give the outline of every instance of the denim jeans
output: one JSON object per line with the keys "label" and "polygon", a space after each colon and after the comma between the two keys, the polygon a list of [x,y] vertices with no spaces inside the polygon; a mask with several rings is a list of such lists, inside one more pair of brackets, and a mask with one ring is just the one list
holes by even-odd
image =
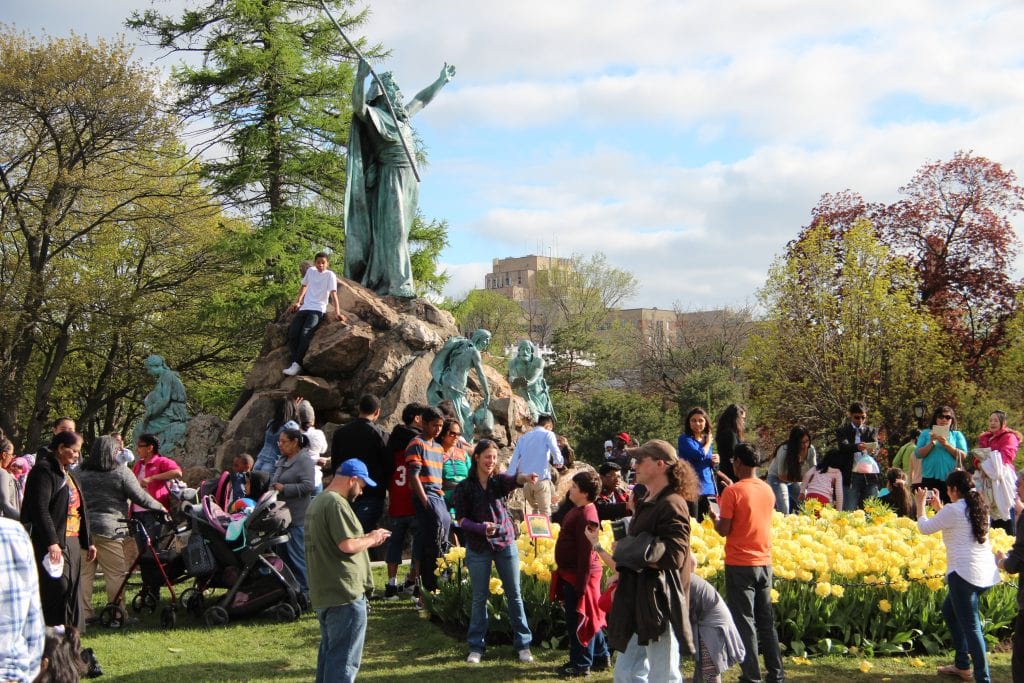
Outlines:
{"label": "denim jeans", "polygon": [[797,509],[800,490],[800,482],[785,482],[779,479],[776,475],[770,474],[767,478],[767,482],[771,487],[775,495],[775,510],[785,514],[795,513]]}
{"label": "denim jeans", "polygon": [[761,672],[758,660],[759,647],[764,659],[768,683],[779,683],[784,681],[783,665],[771,600],[772,566],[737,566],[725,565],[726,602],[745,648],[745,655],[741,665],[741,682],[761,681]]}
{"label": "denim jeans", "polygon": [[670,625],[659,639],[649,643],[645,646],[639,645],[637,636],[633,634],[625,650],[616,657],[614,669],[614,683],[680,683],[684,681],[680,667],[679,646]]}
{"label": "denim jeans", "polygon": [[578,668],[590,668],[595,657],[609,657],[609,652],[606,639],[603,630],[599,631],[594,635],[586,646],[581,644],[576,634],[579,620],[577,609],[578,598],[574,585],[562,580],[560,584],[564,600],[566,627],[569,634],[569,663]]}
{"label": "denim jeans", "polygon": [[[514,542],[504,549],[482,553],[467,547],[466,560],[472,589],[471,614],[467,638],[470,651],[484,653],[488,623],[488,610],[489,586],[492,562],[495,567],[501,580],[509,611],[508,617],[514,639],[514,645],[517,650],[528,648],[532,640],[532,635],[526,618],[524,605],[520,590],[520,574],[518,549]],[[421,575],[427,570],[421,568]]]}
{"label": "denim jeans", "polygon": [[975,683],[989,683],[991,679],[986,654],[986,645],[982,632],[979,613],[978,598],[989,589],[976,587],[962,578],[955,571],[947,575],[948,592],[942,606],[942,614],[949,628],[955,653],[955,666],[960,669],[968,669],[972,663]]}
{"label": "denim jeans", "polygon": [[317,610],[317,615],[320,626],[321,638],[317,661],[316,683],[350,683],[355,681],[361,661],[367,623],[367,602],[365,597],[361,597],[351,603]]}
{"label": "denim jeans", "polygon": [[324,315],[318,311],[306,310],[299,310],[294,316],[289,326],[287,338],[287,343],[290,353],[292,362],[301,364],[308,349],[312,337]]}
{"label": "denim jeans", "polygon": [[427,494],[428,506],[424,507],[418,498],[414,497],[413,503],[422,544],[418,556],[420,571],[419,575],[425,590],[432,591],[437,588],[437,578],[434,573],[437,558],[441,556],[443,548],[447,547],[447,539],[450,531],[451,517],[442,497],[435,495]]}
{"label": "denim jeans", "polygon": [[308,595],[309,591],[308,587],[304,546],[304,526],[292,526],[287,529],[288,541],[284,544],[277,546],[277,550],[292,571],[301,588],[303,594]]}
{"label": "denim jeans", "polygon": [[878,481],[879,475],[856,473],[851,472],[848,485],[843,486],[844,500],[843,511],[851,511],[859,509],[865,500],[873,497],[877,497],[878,491]]}

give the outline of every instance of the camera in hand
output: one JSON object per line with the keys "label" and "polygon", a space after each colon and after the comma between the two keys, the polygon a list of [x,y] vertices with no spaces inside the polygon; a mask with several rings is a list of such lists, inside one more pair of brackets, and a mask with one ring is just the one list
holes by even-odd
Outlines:
{"label": "camera in hand", "polygon": [[631,517],[626,517],[610,522],[614,540],[618,541],[628,535],[629,525],[631,521]]}

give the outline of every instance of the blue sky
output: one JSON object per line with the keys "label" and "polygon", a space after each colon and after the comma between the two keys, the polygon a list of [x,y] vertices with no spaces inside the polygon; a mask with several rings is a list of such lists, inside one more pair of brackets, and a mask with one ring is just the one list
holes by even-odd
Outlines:
{"label": "blue sky", "polygon": [[[751,303],[773,259],[806,222],[821,193],[855,189],[871,201],[892,201],[922,163],[949,158],[959,149],[973,150],[1020,174],[1024,171],[1024,47],[1024,4],[1012,1],[903,0],[897,3],[797,2],[638,0],[629,3],[592,0],[473,2],[466,0],[377,0],[363,34],[392,50],[379,69],[392,71],[408,96],[434,79],[445,61],[457,65],[457,76],[415,122],[430,156],[421,187],[421,206],[428,217],[449,219],[451,246],[441,257],[452,278],[448,293],[456,297],[481,284],[493,258],[545,251],[565,256],[603,251],[613,265],[633,271],[642,287],[630,305],[693,308]],[[130,10],[151,7],[149,0],[92,1],[38,0],[4,6],[0,19],[26,30],[61,35],[73,28],[91,36],[116,34]],[[182,6],[186,0],[160,0],[151,5],[166,13]],[[140,47],[138,55],[149,60],[155,53]]]}

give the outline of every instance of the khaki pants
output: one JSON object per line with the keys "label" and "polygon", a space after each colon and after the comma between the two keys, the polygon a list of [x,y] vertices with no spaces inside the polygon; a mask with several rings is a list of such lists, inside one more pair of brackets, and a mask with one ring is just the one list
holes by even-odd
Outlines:
{"label": "khaki pants", "polygon": [[542,514],[550,517],[552,510],[552,499],[554,492],[554,485],[549,479],[540,480],[535,484],[526,481],[523,488],[526,507],[526,514]]}
{"label": "khaki pants", "polygon": [[[94,536],[92,540],[97,550],[97,559],[92,562],[82,561],[79,597],[80,608],[83,619],[91,618],[95,615],[91,604],[92,600],[94,580],[97,566],[101,569],[104,575],[108,603],[113,602],[117,592],[123,581],[131,562],[125,558],[125,545],[122,539],[112,539],[100,536]],[[122,595],[121,606],[124,607],[124,599]]]}

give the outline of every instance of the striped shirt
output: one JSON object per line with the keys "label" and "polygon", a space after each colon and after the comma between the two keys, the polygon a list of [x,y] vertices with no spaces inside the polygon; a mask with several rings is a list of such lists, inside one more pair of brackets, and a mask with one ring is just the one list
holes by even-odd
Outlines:
{"label": "striped shirt", "polygon": [[434,441],[426,441],[417,435],[409,444],[405,452],[405,460],[408,476],[418,476],[425,491],[428,495],[432,493],[437,496],[442,496],[442,488],[444,453],[440,445]]}

